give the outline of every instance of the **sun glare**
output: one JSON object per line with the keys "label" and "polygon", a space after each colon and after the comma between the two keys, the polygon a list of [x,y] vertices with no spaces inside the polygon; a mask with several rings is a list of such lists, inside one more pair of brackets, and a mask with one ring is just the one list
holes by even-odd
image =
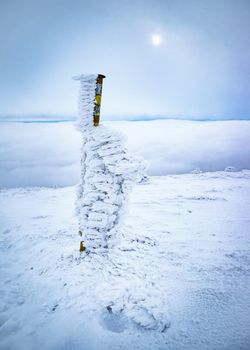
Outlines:
{"label": "sun glare", "polygon": [[153,36],[152,34],[152,38],[151,41],[152,39],[152,44],[155,46],[157,46],[161,44],[162,42],[162,37],[160,35],[156,34],[154,34]]}

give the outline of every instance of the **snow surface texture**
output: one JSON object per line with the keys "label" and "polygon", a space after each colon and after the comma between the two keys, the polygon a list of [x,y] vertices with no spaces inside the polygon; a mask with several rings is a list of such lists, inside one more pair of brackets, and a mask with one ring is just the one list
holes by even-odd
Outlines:
{"label": "snow surface texture", "polygon": [[114,243],[118,234],[118,230],[126,199],[134,183],[141,182],[144,177],[145,164],[139,158],[131,157],[128,153],[123,144],[123,138],[119,133],[102,126],[94,127],[93,122],[93,116],[97,75],[80,75],[74,79],[80,80],[79,111],[79,129],[81,133],[82,142],[81,157],[81,176],[80,183],[78,187],[77,204],[77,211],[79,218],[80,231],[83,235],[84,242],[88,251],[92,251],[97,248],[106,248]]}
{"label": "snow surface texture", "polygon": [[[250,121],[230,121],[202,122],[165,120],[142,122],[105,122],[104,125],[123,133],[127,138],[126,146],[130,152],[143,157],[149,164],[148,175],[161,175],[183,173],[187,173],[199,168],[202,172],[209,171],[224,170],[227,166],[234,166],[237,170],[250,169]],[[70,123],[0,123],[0,187],[31,186],[67,186],[79,183],[80,177],[80,169],[79,158],[81,142],[80,133],[76,131],[74,125]]]}
{"label": "snow surface texture", "polygon": [[250,171],[182,175],[152,178],[149,184],[135,187],[132,192],[126,222],[121,231],[122,237],[121,243],[114,248],[109,256],[92,255],[81,259],[78,249],[78,239],[75,233],[78,226],[78,220],[74,213],[75,187],[63,188],[33,188],[3,189],[0,193],[0,349],[9,350],[84,350],[125,350],[250,350],[250,218]]}

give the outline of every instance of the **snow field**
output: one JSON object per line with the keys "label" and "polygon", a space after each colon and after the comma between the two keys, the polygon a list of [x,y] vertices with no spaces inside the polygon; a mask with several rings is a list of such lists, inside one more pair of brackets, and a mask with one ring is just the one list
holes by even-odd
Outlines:
{"label": "snow field", "polygon": [[3,189],[0,193],[0,213],[1,231],[0,254],[1,258],[0,319],[0,348],[14,350],[31,350],[41,348],[48,350],[65,349],[161,349],[180,350],[186,349],[219,350],[231,349],[248,350],[250,343],[250,301],[249,297],[250,273],[250,238],[249,234],[250,184],[250,171],[183,175],[151,178],[149,184],[138,186],[133,190],[122,230],[119,244],[111,250],[109,255],[80,255],[78,251],[77,219],[74,213],[75,187],[52,189],[47,188]]}

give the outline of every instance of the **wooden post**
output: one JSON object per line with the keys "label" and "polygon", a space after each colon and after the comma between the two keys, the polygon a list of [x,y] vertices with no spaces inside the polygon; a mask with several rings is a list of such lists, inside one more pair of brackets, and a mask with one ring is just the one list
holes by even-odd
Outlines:
{"label": "wooden post", "polygon": [[99,73],[96,82],[96,87],[95,102],[93,120],[94,125],[96,128],[99,124],[100,118],[100,110],[101,104],[102,90],[103,80],[105,77],[104,75],[100,74]]}

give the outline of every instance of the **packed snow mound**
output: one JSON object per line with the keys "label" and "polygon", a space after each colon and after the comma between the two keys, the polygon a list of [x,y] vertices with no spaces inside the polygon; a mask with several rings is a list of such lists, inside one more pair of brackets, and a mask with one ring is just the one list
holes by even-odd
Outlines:
{"label": "packed snow mound", "polygon": [[93,116],[95,104],[95,92],[97,88],[96,79],[97,75],[81,75],[76,78],[81,81],[79,100],[79,121],[78,128],[81,132],[82,143],[81,156],[81,175],[80,184],[78,187],[76,208],[79,219],[80,232],[89,251],[98,248],[107,248],[112,245],[117,237],[118,230],[127,197],[134,183],[141,182],[144,178],[145,164],[140,158],[132,157],[124,146],[124,141],[123,137],[119,132],[111,130],[103,126],[93,127]]}

